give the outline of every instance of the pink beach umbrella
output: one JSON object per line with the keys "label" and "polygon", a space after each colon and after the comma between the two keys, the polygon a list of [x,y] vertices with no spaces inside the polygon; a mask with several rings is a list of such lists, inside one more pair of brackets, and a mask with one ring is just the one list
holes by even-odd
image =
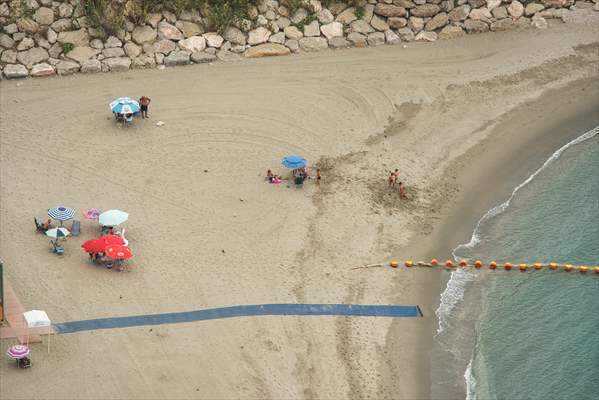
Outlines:
{"label": "pink beach umbrella", "polygon": [[95,208],[91,208],[87,210],[86,210],[84,214],[84,217],[87,219],[92,219],[90,220],[97,219],[98,219],[101,212],[97,209]]}
{"label": "pink beach umbrella", "polygon": [[18,344],[12,346],[8,349],[6,354],[11,358],[16,360],[21,359],[29,355],[30,354],[30,350],[28,346]]}

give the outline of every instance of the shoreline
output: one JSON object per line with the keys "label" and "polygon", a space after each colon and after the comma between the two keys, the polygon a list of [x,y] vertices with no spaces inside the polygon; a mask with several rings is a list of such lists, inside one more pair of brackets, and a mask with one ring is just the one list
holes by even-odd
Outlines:
{"label": "shoreline", "polygon": [[[429,235],[416,235],[405,248],[417,260],[428,260],[434,257],[440,261],[453,258],[452,253],[455,248],[470,241],[476,225],[486,212],[507,200],[514,188],[523,182],[557,150],[599,124],[599,114],[595,111],[599,98],[599,83],[593,78],[580,80],[563,87],[549,90],[539,98],[525,103],[509,114],[510,119],[502,118],[487,137],[461,156],[452,161],[452,166],[443,173],[446,180],[454,179],[460,191],[451,203],[440,205],[442,216]],[[434,309],[438,308],[441,295],[449,280],[449,274],[444,273],[436,278],[430,276],[426,278],[432,286],[431,291],[436,293],[433,301]],[[434,332],[440,321],[434,314],[430,326],[433,330],[422,348],[428,348],[431,361],[434,356],[433,351]],[[540,112],[560,102],[564,97],[570,99],[559,112],[551,113]],[[526,121],[528,130],[524,135],[520,126],[521,121]],[[458,394],[453,392],[448,399]],[[430,389],[432,381],[427,382]],[[465,390],[461,395],[466,398]],[[427,243],[436,243],[432,247]]]}

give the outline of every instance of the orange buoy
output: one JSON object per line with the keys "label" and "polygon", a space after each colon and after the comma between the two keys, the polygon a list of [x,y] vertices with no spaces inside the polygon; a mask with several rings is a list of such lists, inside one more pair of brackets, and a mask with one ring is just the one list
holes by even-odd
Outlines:
{"label": "orange buoy", "polygon": [[594,272],[597,274],[599,274],[599,265],[598,267],[594,267]]}
{"label": "orange buoy", "polygon": [[522,263],[523,264],[519,264],[519,267],[520,271],[525,272],[526,272],[528,268],[528,264]]}
{"label": "orange buoy", "polygon": [[459,262],[459,264],[460,266],[465,267],[468,265],[468,261],[463,259]]}
{"label": "orange buoy", "polygon": [[433,266],[437,266],[438,264],[438,260],[436,259],[432,259],[431,261],[431,265]]}
{"label": "orange buoy", "polygon": [[406,260],[404,263],[405,266],[408,267],[413,267],[414,263],[413,265],[413,261],[409,260]]}
{"label": "orange buoy", "polygon": [[449,260],[448,259],[445,263],[446,266],[449,267],[453,267],[454,265],[453,261]]}
{"label": "orange buoy", "polygon": [[543,265],[540,263],[535,263],[534,266],[535,270],[538,270],[542,269]]}
{"label": "orange buoy", "polygon": [[579,271],[581,273],[586,273],[588,271],[588,267],[586,266],[580,266]]}
{"label": "orange buoy", "polygon": [[476,260],[474,264],[475,268],[481,268],[482,266],[482,262],[480,260]]}
{"label": "orange buoy", "polygon": [[493,261],[489,263],[489,268],[494,270],[494,268],[495,270],[497,266],[497,262],[495,261]]}
{"label": "orange buoy", "polygon": [[399,262],[397,260],[393,260],[390,262],[390,266],[394,268],[397,268],[399,266]]}
{"label": "orange buoy", "polygon": [[505,262],[507,263],[504,263],[504,269],[507,270],[511,270],[513,265],[509,262]]}
{"label": "orange buoy", "polygon": [[566,264],[564,265],[564,269],[566,272],[570,272],[573,268],[574,267],[570,264]]}
{"label": "orange buoy", "polygon": [[555,270],[557,269],[559,265],[557,263],[553,262],[551,262],[550,264],[549,262],[549,267],[551,270]]}

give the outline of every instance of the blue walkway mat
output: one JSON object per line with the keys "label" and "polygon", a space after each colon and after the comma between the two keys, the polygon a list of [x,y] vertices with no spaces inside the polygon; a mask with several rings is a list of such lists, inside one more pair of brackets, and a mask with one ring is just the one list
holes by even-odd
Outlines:
{"label": "blue walkway mat", "polygon": [[184,312],[130,316],[74,321],[55,324],[54,327],[57,333],[70,333],[94,330],[181,323],[206,320],[250,316],[275,315],[326,315],[351,316],[400,317],[423,317],[419,306],[390,306],[368,305],[324,304],[264,304],[262,305],[249,305],[199,310]]}

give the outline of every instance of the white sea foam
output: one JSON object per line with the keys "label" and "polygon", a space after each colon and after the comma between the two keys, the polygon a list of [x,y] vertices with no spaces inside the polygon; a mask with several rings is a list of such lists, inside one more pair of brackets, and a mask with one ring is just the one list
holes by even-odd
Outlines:
{"label": "white sea foam", "polygon": [[[599,133],[599,126],[587,132],[563,146],[555,152],[545,161],[543,165],[513,190],[509,198],[504,202],[487,211],[477,223],[473,232],[471,239],[468,243],[460,245],[453,250],[452,254],[455,260],[459,259],[457,255],[460,250],[466,250],[471,249],[480,242],[479,230],[482,223],[489,219],[502,213],[507,209],[518,191],[529,183],[548,166],[560,157],[562,153],[570,147],[592,138]],[[435,313],[438,318],[439,324],[437,330],[437,336],[443,331],[449,318],[452,310],[463,300],[465,287],[467,282],[473,279],[472,274],[459,270],[453,272],[445,290],[441,295],[440,304]],[[472,358],[464,375],[467,387],[467,400],[476,400],[475,390],[476,382],[472,369]]]}

